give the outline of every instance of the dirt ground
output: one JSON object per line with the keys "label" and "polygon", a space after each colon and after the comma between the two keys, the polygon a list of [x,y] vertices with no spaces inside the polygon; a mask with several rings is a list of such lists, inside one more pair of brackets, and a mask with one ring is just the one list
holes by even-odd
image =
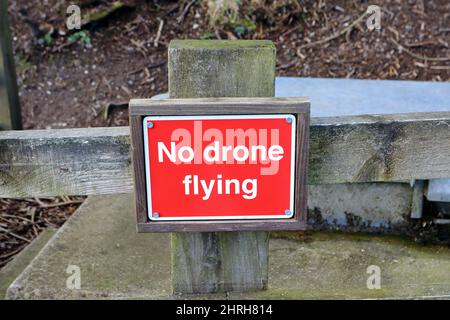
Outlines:
{"label": "dirt ground", "polygon": [[[450,2],[446,0],[329,1],[323,0],[243,1],[239,11],[233,14],[231,10],[213,21],[204,1],[167,1],[123,0],[118,10],[113,1],[91,0],[73,1],[51,0],[42,1],[12,0],[9,8],[22,108],[24,129],[30,129],[128,125],[127,101],[131,98],[145,98],[167,91],[167,46],[172,39],[270,39],[277,46],[277,75],[281,76],[450,81]],[[61,225],[80,203],[83,197],[17,200],[0,198],[1,225],[10,232],[0,233],[0,267],[5,264],[47,225]],[[81,12],[91,17],[80,32],[68,31],[65,25],[67,5],[74,2],[81,4]],[[366,26],[366,17],[359,19],[370,5],[378,5],[381,9],[381,29],[370,31]],[[104,18],[93,19],[96,15]]]}

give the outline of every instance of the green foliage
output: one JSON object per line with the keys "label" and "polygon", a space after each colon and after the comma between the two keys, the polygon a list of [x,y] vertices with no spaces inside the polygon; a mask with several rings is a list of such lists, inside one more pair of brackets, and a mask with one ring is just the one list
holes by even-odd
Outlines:
{"label": "green foliage", "polygon": [[16,54],[14,55],[16,68],[18,73],[20,73],[25,72],[33,67],[33,66],[25,57],[20,54]]}
{"label": "green foliage", "polygon": [[210,25],[216,28],[222,28],[231,31],[240,38],[244,37],[248,34],[256,30],[256,23],[252,20],[250,16],[241,10],[242,0],[231,0],[217,1],[211,0],[207,2]]}
{"label": "green foliage", "polygon": [[216,30],[231,32],[239,38],[248,38],[249,34],[258,32],[263,36],[265,30],[284,28],[286,25],[293,26],[297,24],[301,26],[300,20],[302,21],[307,12],[299,0],[279,0],[275,1],[263,0],[208,0],[203,2],[207,10],[207,16],[209,20],[210,27]]}
{"label": "green foliage", "polygon": [[47,32],[49,33],[46,33],[43,39],[44,40],[44,44],[47,46],[51,45],[53,42],[52,32]]}
{"label": "green foliage", "polygon": [[113,13],[121,9],[125,6],[121,1],[114,1],[110,6],[105,9],[96,11],[88,14],[84,16],[82,20],[90,23],[99,21],[107,17]]}
{"label": "green foliage", "polygon": [[68,39],[69,43],[71,43],[79,41],[83,44],[86,45],[91,45],[91,39],[88,31],[82,30],[77,32],[76,32],[69,36]]}
{"label": "green foliage", "polygon": [[256,24],[251,20],[247,18],[241,19],[240,18],[235,20],[230,20],[229,24],[230,26],[238,37],[242,37],[249,33],[250,33],[256,30]]}
{"label": "green foliage", "polygon": [[215,38],[215,34],[211,32],[206,32],[204,33],[200,36],[201,41],[202,40],[212,39]]}

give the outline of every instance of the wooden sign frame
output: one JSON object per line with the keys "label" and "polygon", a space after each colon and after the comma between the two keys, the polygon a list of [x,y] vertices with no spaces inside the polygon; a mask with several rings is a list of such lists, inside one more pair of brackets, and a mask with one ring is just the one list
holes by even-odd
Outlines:
{"label": "wooden sign frame", "polygon": [[[308,161],[310,104],[307,98],[303,97],[294,98],[214,98],[153,100],[149,99],[134,99],[130,101],[130,124],[135,193],[135,206],[137,217],[137,232],[203,232],[226,231],[260,231],[283,230],[306,230],[307,200],[307,165]],[[145,171],[143,125],[143,119],[147,116],[176,116],[235,115],[257,115],[259,114],[287,114],[294,115],[296,120],[295,176],[295,185],[294,216],[290,219],[212,220],[152,221],[147,217],[147,200]],[[297,192],[300,188],[301,192]]]}

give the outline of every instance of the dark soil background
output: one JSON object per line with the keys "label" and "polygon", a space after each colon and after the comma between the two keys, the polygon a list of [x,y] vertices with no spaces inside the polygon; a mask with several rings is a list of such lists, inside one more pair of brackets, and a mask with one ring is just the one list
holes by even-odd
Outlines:
{"label": "dark soil background", "polygon": [[[242,1],[238,11],[230,9],[219,15],[212,14],[205,1],[166,1],[124,0],[116,11],[114,1],[88,0],[71,1],[53,0],[39,1],[17,0],[10,2],[9,9],[20,92],[24,129],[33,129],[128,125],[127,101],[131,98],[147,98],[167,91],[167,46],[172,39],[270,39],[277,47],[277,75],[281,76],[450,81],[450,0],[327,1],[323,0]],[[44,199],[0,199],[0,267],[6,264],[44,228],[50,225],[60,226],[76,209],[84,197],[59,197]],[[100,19],[86,19],[82,32],[66,30],[66,8],[72,3],[80,4],[82,16],[105,16]],[[368,30],[363,19],[358,23],[353,23],[364,14],[369,5],[378,5],[382,8],[381,30]]]}

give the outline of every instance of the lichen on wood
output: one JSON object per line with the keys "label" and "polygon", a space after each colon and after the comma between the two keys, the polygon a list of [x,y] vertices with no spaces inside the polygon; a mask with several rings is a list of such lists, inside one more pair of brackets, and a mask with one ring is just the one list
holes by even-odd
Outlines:
{"label": "lichen on wood", "polygon": [[[201,41],[189,40],[187,41],[172,41],[169,47],[169,97],[174,98],[230,97],[273,97],[275,90],[275,66],[276,54],[274,44],[269,41],[217,41],[209,40]],[[212,232],[208,233],[172,233],[172,261],[173,289],[175,293],[202,293],[258,290],[267,289],[268,277],[268,232]]]}
{"label": "lichen on wood", "polygon": [[275,67],[275,46],[269,41],[240,41],[188,40],[186,41],[172,41],[169,47],[170,58],[168,63],[169,73],[169,94],[171,98],[210,97],[269,97],[274,95]]}

